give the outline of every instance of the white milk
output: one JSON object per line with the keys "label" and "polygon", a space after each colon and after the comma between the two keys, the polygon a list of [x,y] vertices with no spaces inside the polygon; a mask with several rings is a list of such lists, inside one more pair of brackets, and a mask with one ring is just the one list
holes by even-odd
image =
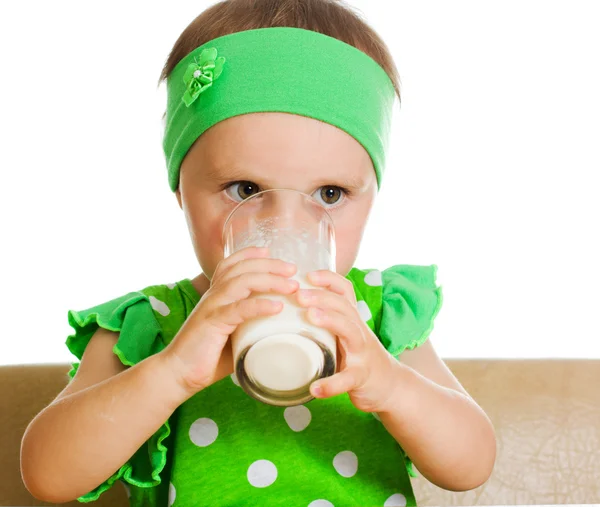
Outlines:
{"label": "white milk", "polygon": [[[312,339],[320,343],[331,352],[334,358],[336,354],[336,339],[330,332],[309,322],[305,317],[306,307],[302,307],[297,304],[296,293],[289,296],[269,293],[262,293],[249,296],[283,301],[283,308],[278,314],[252,319],[240,325],[231,336],[235,364],[240,353],[248,347],[254,345],[247,353],[244,364],[247,375],[269,390],[284,391],[293,391],[306,386],[322,368],[324,359],[322,350]],[[297,273],[292,278],[296,279],[302,288],[315,288],[302,273]],[[298,333],[309,335],[310,339]]]}
{"label": "white milk", "polygon": [[[288,296],[271,293],[254,293],[249,296],[283,301],[284,305],[278,314],[251,319],[239,325],[231,337],[234,365],[237,365],[240,354],[249,348],[244,360],[244,369],[247,376],[254,382],[267,390],[278,391],[295,391],[305,387],[323,370],[324,354],[317,342],[330,351],[335,362],[336,350],[336,339],[330,332],[309,322],[305,316],[307,308],[298,305],[295,293]],[[335,258],[335,251],[331,252],[314,236],[302,228],[288,229],[275,227],[273,221],[265,220],[252,231],[238,234],[237,247],[253,246],[268,246],[272,257],[295,263],[297,267],[297,273],[292,277],[298,281],[301,288],[317,288],[307,280],[306,273],[321,269],[329,269],[331,265],[331,257]]]}

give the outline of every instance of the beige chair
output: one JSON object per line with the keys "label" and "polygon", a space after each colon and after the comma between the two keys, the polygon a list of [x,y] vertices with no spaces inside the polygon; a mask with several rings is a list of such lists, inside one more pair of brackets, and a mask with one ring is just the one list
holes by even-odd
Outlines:
{"label": "beige chair", "polygon": [[[448,505],[584,504],[600,502],[600,360],[446,360],[449,366],[461,382],[491,418],[495,426],[498,442],[498,453],[494,473],[486,484],[472,491],[456,493],[442,490],[420,477],[412,479],[419,506]],[[51,505],[37,501],[29,495],[22,484],[19,469],[19,449],[21,437],[28,423],[66,385],[68,365],[0,366],[0,505],[38,506]],[[126,496],[122,485],[116,485],[92,506],[127,507]],[[65,506],[83,505],[73,501]]]}

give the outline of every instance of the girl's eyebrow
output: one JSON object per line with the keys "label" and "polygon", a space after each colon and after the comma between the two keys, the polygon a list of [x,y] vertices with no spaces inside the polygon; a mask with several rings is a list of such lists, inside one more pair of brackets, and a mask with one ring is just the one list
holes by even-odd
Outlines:
{"label": "girl's eyebrow", "polygon": [[[205,168],[204,173],[206,178],[218,184],[237,181],[251,181],[257,183],[266,182],[261,176],[259,172],[245,169],[238,166],[218,167],[212,165]],[[313,183],[317,188],[325,185],[340,186],[353,191],[358,191],[364,188],[366,183],[363,178],[349,174],[341,174],[341,175],[329,177],[321,177]]]}

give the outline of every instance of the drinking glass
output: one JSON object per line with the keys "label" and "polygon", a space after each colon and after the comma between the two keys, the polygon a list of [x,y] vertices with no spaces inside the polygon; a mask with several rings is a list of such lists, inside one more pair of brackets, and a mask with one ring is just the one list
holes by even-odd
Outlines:
{"label": "drinking glass", "polygon": [[[311,383],[320,378],[332,375],[336,369],[336,338],[328,331],[309,322],[306,317],[306,308],[297,305],[296,294],[253,293],[249,296],[283,301],[283,308],[278,314],[250,319],[238,326],[230,338],[233,351],[234,371],[242,388],[251,396],[265,403],[280,406],[290,406],[302,404],[313,399],[309,390]],[[323,269],[335,271],[335,237],[333,221],[326,209],[311,196],[292,189],[270,189],[255,194],[238,204],[226,220],[223,230],[224,256],[227,257],[240,249],[252,246],[268,247],[271,258],[278,258],[297,265],[297,271],[293,278],[299,282],[299,288],[318,288],[309,282],[306,276],[308,272]]]}

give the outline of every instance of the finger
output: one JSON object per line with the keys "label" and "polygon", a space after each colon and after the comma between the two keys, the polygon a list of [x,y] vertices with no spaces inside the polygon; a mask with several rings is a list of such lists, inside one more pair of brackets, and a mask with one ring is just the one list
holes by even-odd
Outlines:
{"label": "finger", "polygon": [[226,281],[215,290],[216,298],[222,305],[229,304],[235,301],[247,298],[254,292],[265,293],[274,293],[286,295],[291,294],[297,290],[299,286],[299,282],[297,280],[268,273],[255,273],[251,272],[241,274],[234,278]]}
{"label": "finger", "polygon": [[356,369],[348,369],[329,377],[313,382],[310,388],[311,394],[316,398],[327,398],[339,395],[353,390],[358,388],[360,384]]}
{"label": "finger", "polygon": [[242,260],[231,266],[221,273],[218,283],[221,283],[225,280],[233,278],[247,272],[258,272],[269,273],[287,277],[293,276],[297,270],[296,264],[286,262],[280,259],[268,258],[248,258]]}
{"label": "finger", "polygon": [[211,279],[211,285],[215,283],[230,267],[245,259],[256,258],[265,258],[269,256],[268,248],[251,246],[239,250],[227,257],[223,259],[218,263]]}
{"label": "finger", "polygon": [[326,288],[338,294],[345,296],[352,305],[356,306],[357,303],[356,296],[352,282],[341,275],[330,270],[317,270],[307,274],[308,280],[314,285]]}
{"label": "finger", "polygon": [[283,302],[264,298],[257,297],[255,298],[243,299],[218,308],[208,319],[212,324],[225,334],[229,335],[233,333],[235,328],[247,320],[252,319],[257,317],[273,315],[279,313],[283,307]]}
{"label": "finger", "polygon": [[334,292],[320,288],[315,289],[301,289],[297,291],[296,298],[300,306],[307,307],[314,306],[322,309],[333,310],[353,318],[358,314],[357,308],[351,304],[346,297]]}
{"label": "finger", "polygon": [[359,319],[358,314],[354,317],[332,310],[315,307],[310,307],[307,311],[307,319],[318,326],[328,330],[333,334],[337,336],[341,346],[350,354],[358,354],[363,350],[366,342],[366,337],[363,328],[364,324]]}

